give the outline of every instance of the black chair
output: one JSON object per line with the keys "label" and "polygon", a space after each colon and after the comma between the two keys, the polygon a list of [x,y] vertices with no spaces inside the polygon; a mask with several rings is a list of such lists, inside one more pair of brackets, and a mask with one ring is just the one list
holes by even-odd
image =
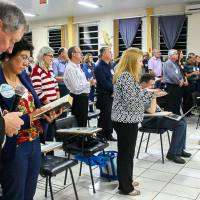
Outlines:
{"label": "black chair", "polygon": [[51,200],[54,200],[54,197],[52,185],[51,178],[64,171],[69,170],[70,172],[72,182],[74,190],[76,200],[78,200],[78,197],[76,188],[72,171],[72,167],[78,164],[78,163],[76,160],[68,159],[60,157],[50,155],[46,156],[42,156],[41,168],[40,172],[41,176],[45,177],[46,179],[45,193],[45,197],[47,197],[48,184],[50,189]]}
{"label": "black chair", "polygon": [[148,133],[147,143],[146,144],[145,153],[147,153],[148,146],[150,138],[150,136],[153,132],[153,134],[158,134],[160,136],[161,152],[162,158],[162,162],[164,165],[164,160],[163,145],[162,135],[166,132],[167,132],[169,144],[170,146],[170,138],[169,131],[167,129],[163,129],[155,128],[156,129],[144,127],[140,127],[139,130],[141,132],[142,132],[141,138],[140,139],[139,146],[136,158],[140,157],[139,156],[141,145],[143,141],[143,139],[144,133]]}
{"label": "black chair", "polygon": [[[104,149],[109,146],[109,143],[103,141],[97,140],[94,139],[96,138],[85,138],[89,136],[76,136],[72,135],[60,134],[56,133],[59,135],[57,137],[61,140],[59,141],[63,141],[63,150],[68,154],[68,158],[70,158],[71,155],[79,155],[77,154],[84,156],[88,159],[90,175],[92,183],[93,188],[93,192],[95,193],[94,180],[93,178],[92,167],[91,168],[89,157],[101,151],[105,152],[104,151]],[[60,129],[75,127],[77,127],[77,124],[76,119],[74,116],[70,116],[63,119],[56,121],[56,126],[57,130]],[[80,164],[79,176],[81,176],[82,166],[82,161]],[[66,184],[67,172],[67,170],[65,176],[64,184]],[[89,145],[88,144],[86,141],[86,140],[90,140],[91,141]]]}

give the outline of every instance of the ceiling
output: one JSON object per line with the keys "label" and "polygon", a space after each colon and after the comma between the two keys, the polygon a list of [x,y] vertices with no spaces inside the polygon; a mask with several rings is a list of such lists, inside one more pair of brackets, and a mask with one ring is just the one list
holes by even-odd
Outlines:
{"label": "ceiling", "polygon": [[36,14],[37,16],[33,18],[28,18],[32,21],[33,20],[44,20],[53,18],[57,18],[71,16],[77,16],[93,14],[102,14],[129,9],[139,8],[154,7],[162,5],[176,4],[179,3],[184,4],[188,4],[196,2],[199,2],[200,0],[83,0],[85,1],[94,3],[101,6],[100,7],[100,8],[93,9],[84,7],[78,4],[78,0],[48,0],[48,5],[41,5],[39,4],[39,0],[11,0],[11,1],[16,3],[24,12]]}

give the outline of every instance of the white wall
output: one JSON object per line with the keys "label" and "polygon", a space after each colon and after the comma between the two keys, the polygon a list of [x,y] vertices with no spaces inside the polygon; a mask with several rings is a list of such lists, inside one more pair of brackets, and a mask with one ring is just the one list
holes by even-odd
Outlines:
{"label": "white wall", "polygon": [[191,52],[193,52],[199,55],[200,53],[200,35],[199,37],[200,31],[200,24],[199,26],[200,20],[200,13],[196,14],[193,14],[188,16],[188,39],[187,43],[188,53]]}
{"label": "white wall", "polygon": [[34,21],[29,23],[29,28],[32,32],[32,36],[34,48],[34,57],[36,57],[39,50],[44,46],[48,46],[48,29],[51,27],[60,26],[68,23],[66,18],[59,18],[57,19],[50,20],[44,21]]}

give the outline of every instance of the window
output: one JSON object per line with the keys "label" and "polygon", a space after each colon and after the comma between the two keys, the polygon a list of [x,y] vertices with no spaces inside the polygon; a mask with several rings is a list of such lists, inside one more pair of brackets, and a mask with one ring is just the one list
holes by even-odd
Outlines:
{"label": "window", "polygon": [[92,53],[95,62],[98,58],[98,25],[90,24],[92,25],[79,25],[78,29],[79,33],[79,45],[81,50],[82,50],[84,56],[87,53]]}
{"label": "window", "polygon": [[[186,18],[184,23],[179,37],[174,47],[174,49],[182,49],[183,51],[183,53],[186,57],[187,51],[187,28],[188,22],[187,18]],[[163,56],[167,56],[168,52],[168,50],[164,41],[163,36],[161,32],[162,31],[159,31],[160,35],[160,50]]]}
{"label": "window", "polygon": [[[131,47],[135,47],[141,49],[142,49],[142,21],[140,25],[139,24],[138,30],[134,39],[132,43]],[[120,31],[119,34],[119,38],[118,36],[119,42],[119,55],[120,57],[125,49],[126,51],[126,46],[121,36]]]}
{"label": "window", "polygon": [[28,32],[24,34],[24,38],[30,43],[32,44],[32,32],[30,32],[32,31]]}
{"label": "window", "polygon": [[61,28],[51,28],[50,30],[49,28],[48,38],[49,42],[49,46],[55,51],[54,56],[55,57],[59,56],[58,55],[57,53],[59,49],[61,46]]}

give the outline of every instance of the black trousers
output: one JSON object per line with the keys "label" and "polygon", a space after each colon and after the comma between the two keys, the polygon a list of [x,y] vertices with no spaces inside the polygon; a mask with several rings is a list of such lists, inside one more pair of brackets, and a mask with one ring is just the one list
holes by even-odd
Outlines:
{"label": "black trousers", "polygon": [[137,137],[138,131],[138,123],[128,123],[114,122],[114,128],[117,134],[118,153],[117,164],[117,169],[119,185],[119,189],[122,193],[127,194],[133,191],[134,189],[132,182],[133,184],[133,162]]}
{"label": "black trousers", "polygon": [[100,113],[98,121],[98,127],[102,128],[102,135],[106,137],[109,137],[113,132],[113,123],[111,119],[111,115],[112,107],[113,98],[108,94],[103,94],[99,95],[98,93],[97,98],[97,103],[96,105],[99,110],[100,108]]}
{"label": "black trousers", "polygon": [[81,127],[85,127],[87,126],[88,110],[88,94],[84,94],[86,93],[78,95],[70,94],[73,98],[72,110],[72,114],[76,117],[78,126]]}
{"label": "black trousers", "polygon": [[167,82],[166,86],[166,90],[168,93],[168,101],[166,110],[169,111],[173,112],[175,114],[180,115],[180,108],[182,97],[182,88],[178,85],[172,84],[168,84]]}

